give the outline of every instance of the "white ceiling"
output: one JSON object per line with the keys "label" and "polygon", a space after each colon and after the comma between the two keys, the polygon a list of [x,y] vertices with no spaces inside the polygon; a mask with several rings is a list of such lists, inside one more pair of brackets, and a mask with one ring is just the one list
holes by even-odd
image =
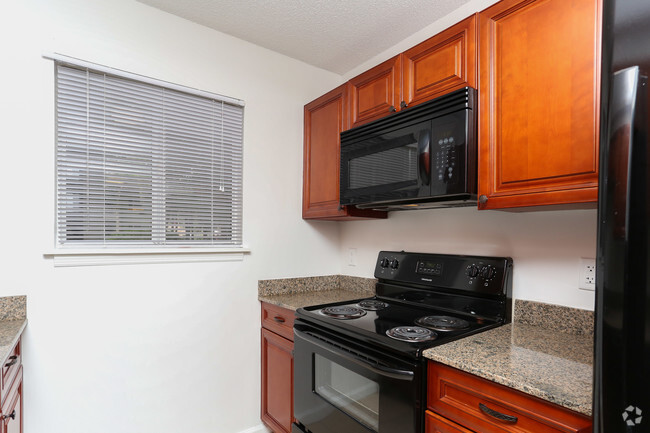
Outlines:
{"label": "white ceiling", "polygon": [[310,64],[341,75],[347,72],[446,15],[470,0],[137,0],[143,3]]}

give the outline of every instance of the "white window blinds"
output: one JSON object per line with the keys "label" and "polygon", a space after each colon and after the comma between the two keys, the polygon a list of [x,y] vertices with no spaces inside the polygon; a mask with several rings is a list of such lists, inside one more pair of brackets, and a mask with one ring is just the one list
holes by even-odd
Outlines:
{"label": "white window blinds", "polygon": [[117,247],[121,246],[148,247],[205,246],[242,247],[242,161],[243,107],[225,102],[87,69],[56,63],[57,183],[57,244],[62,247]]}

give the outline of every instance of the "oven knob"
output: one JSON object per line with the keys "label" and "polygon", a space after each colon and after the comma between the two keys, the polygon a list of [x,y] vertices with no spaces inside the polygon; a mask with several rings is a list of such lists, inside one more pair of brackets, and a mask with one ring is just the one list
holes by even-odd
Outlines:
{"label": "oven knob", "polygon": [[388,267],[390,262],[387,258],[383,258],[380,262],[380,266],[383,268],[384,268]]}
{"label": "oven knob", "polygon": [[485,266],[481,269],[481,275],[483,279],[488,280],[492,279],[494,276],[496,272],[495,268],[489,265]]}
{"label": "oven knob", "polygon": [[478,276],[479,272],[479,271],[478,267],[474,265],[471,265],[467,267],[467,274],[470,278],[474,278]]}
{"label": "oven knob", "polygon": [[393,269],[397,269],[399,265],[399,263],[397,259],[393,259],[390,263],[391,268]]}

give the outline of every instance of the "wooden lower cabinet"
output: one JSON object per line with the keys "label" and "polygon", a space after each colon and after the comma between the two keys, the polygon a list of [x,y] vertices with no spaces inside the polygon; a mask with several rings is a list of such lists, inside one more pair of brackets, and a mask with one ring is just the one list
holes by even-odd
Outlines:
{"label": "wooden lower cabinet", "polygon": [[0,390],[0,433],[22,433],[23,429],[23,377],[22,354],[22,346],[20,338],[9,355],[2,368]]}
{"label": "wooden lower cabinet", "polygon": [[22,369],[22,365],[11,390],[7,398],[2,407],[1,424],[0,433],[22,433],[23,429],[23,392]]}
{"label": "wooden lower cabinet", "polygon": [[[286,338],[262,326],[261,333],[261,362],[262,366],[261,377],[261,418],[265,425],[275,433],[290,433],[293,420],[293,341]],[[291,317],[291,325],[293,322],[293,315],[292,311],[262,303],[262,324],[277,317]],[[288,319],[277,323],[281,326],[287,326]]]}
{"label": "wooden lower cabinet", "polygon": [[429,362],[428,369],[427,400],[427,433],[439,432],[490,433],[514,432],[519,433],[592,433],[592,419],[586,416],[532,396],[478,377],[468,373],[434,362]]}
{"label": "wooden lower cabinet", "polygon": [[425,433],[473,433],[473,432],[447,419],[442,417],[431,411],[427,410],[425,416]]}

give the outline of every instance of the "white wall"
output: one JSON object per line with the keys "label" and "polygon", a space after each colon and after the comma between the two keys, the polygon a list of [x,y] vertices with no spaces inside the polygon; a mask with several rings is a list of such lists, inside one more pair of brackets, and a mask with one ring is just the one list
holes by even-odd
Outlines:
{"label": "white wall", "polygon": [[[257,300],[257,279],[285,276],[335,274],[341,270],[338,260],[322,261],[338,254],[338,225],[329,223],[306,223],[301,220],[302,140],[302,110],[303,104],[339,84],[342,78],[129,0],[23,0],[4,4],[0,26],[3,59],[0,71],[0,124],[2,151],[0,162],[2,249],[0,253],[0,296],[27,294],[29,322],[24,341],[25,383],[25,433],[155,432],[236,433],[259,425],[259,304]],[[244,239],[253,252],[241,262],[58,268],[42,256],[54,246],[54,138],[53,63],[40,57],[46,50],[245,100]]]}
{"label": "white wall", "polygon": [[[513,297],[592,310],[594,306],[594,292],[578,289],[579,257],[594,258],[596,251],[596,231],[597,219],[595,210],[521,212],[479,211],[474,208],[424,210],[391,212],[386,220],[351,222],[341,225],[341,263],[343,274],[367,277],[372,276],[378,251],[383,250],[477,255],[510,256],[514,261],[513,284]],[[356,266],[349,266],[349,248],[356,249]]]}

